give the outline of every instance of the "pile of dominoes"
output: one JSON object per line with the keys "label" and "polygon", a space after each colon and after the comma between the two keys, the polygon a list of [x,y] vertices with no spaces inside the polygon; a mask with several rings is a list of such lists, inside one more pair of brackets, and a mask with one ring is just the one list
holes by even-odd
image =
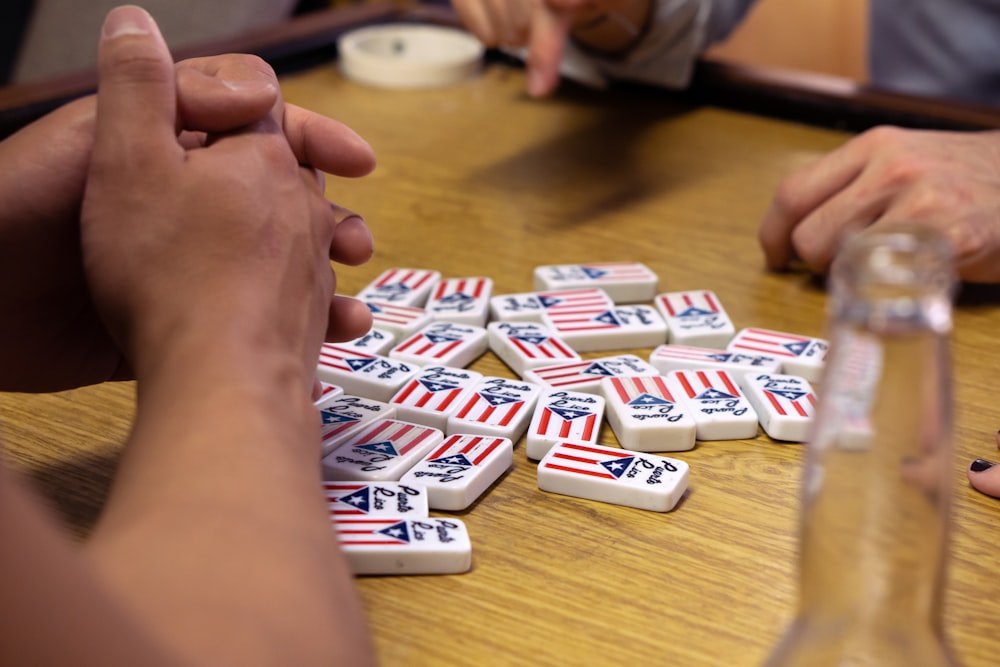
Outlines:
{"label": "pile of dominoes", "polygon": [[[537,461],[538,488],[548,492],[662,512],[672,510],[688,486],[688,464],[659,453],[691,450],[697,441],[755,438],[759,426],[776,441],[803,442],[817,403],[814,389],[829,346],[825,340],[758,328],[737,330],[712,291],[658,292],[658,277],[640,262],[537,266],[532,293],[494,295],[490,277],[444,278],[435,270],[400,268],[385,271],[357,295],[373,313],[373,329],[359,340],[323,346],[317,370],[324,391],[317,403],[323,423],[322,467],[328,505],[343,548],[356,574],[421,574],[466,572],[471,566],[471,540],[461,519],[430,516],[430,510],[457,511],[467,508],[512,466],[514,446],[524,436],[526,458]],[[490,350],[520,379],[483,375],[466,367]],[[641,349],[653,348],[648,360],[624,354],[584,359],[581,354]],[[621,448],[596,443],[605,417]]]}

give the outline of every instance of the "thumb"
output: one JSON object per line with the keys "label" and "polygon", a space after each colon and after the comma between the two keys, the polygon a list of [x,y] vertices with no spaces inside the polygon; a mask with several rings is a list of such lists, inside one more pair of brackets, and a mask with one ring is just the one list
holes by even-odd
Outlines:
{"label": "thumb", "polygon": [[572,18],[570,13],[554,11],[543,3],[538,3],[533,10],[531,20],[527,81],[528,93],[536,98],[551,94],[556,88],[559,80],[559,69],[569,34]]}
{"label": "thumb", "polygon": [[176,111],[176,94],[175,71],[168,48],[156,24],[146,11],[136,6],[123,6],[112,10],[105,19],[98,51],[97,125],[94,158],[98,164],[108,160],[122,168],[140,167],[149,151],[156,151],[161,157],[164,150],[179,150],[175,133]]}

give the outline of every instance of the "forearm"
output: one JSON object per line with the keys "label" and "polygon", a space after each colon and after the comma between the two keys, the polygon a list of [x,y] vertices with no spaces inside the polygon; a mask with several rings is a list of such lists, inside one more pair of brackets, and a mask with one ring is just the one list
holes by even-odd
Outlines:
{"label": "forearm", "polygon": [[312,402],[292,359],[271,356],[244,359],[242,364],[216,357],[194,366],[182,364],[177,370],[140,387],[136,420],[106,512],[86,550],[89,557],[113,590],[160,634],[160,639],[196,664],[282,665],[362,665],[370,662],[370,647],[351,575],[340,552],[320,491],[318,422]]}

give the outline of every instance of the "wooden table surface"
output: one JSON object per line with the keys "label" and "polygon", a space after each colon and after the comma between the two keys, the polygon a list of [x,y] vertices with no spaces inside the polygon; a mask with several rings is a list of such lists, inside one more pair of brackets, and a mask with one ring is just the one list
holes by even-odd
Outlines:
{"label": "wooden table surface", "polygon": [[[820,286],[806,275],[766,273],[756,239],[757,223],[781,177],[847,139],[842,133],[711,108],[680,107],[677,100],[630,89],[612,95],[569,89],[550,101],[526,99],[522,71],[492,64],[477,78],[443,90],[389,92],[345,81],[332,64],[284,78],[286,99],[341,119],[371,141],[380,160],[375,174],[358,181],[328,179],[328,197],[363,214],[376,235],[376,256],[366,266],[339,270],[340,291],[353,294],[387,267],[427,267],[447,277],[489,275],[497,294],[532,291],[532,267],[545,264],[627,260],[644,262],[660,276],[660,291],[710,289],[716,291],[737,327],[758,326],[811,335],[825,335],[825,296]],[[803,445],[778,444],[763,435],[751,441],[700,442],[693,451],[671,454],[691,464],[690,491],[673,512],[661,514],[548,494],[537,489],[535,467],[518,443],[512,469],[471,509],[460,513],[473,538],[473,569],[462,576],[361,577],[358,581],[384,666],[456,665],[673,665],[686,667],[759,664],[788,622],[795,607],[796,527]],[[994,435],[1000,425],[999,380],[992,371],[993,331],[1000,326],[997,292],[967,288],[956,312],[954,344],[957,409],[954,524],[945,625],[965,666],[986,666],[1000,663],[1000,502],[969,489],[963,471],[973,457],[995,458]],[[10,459],[34,477],[80,536],[85,534],[100,508],[132,411],[132,387],[125,383],[44,396],[0,395],[0,425]],[[471,366],[480,372],[514,377],[490,352]],[[614,445],[614,436],[605,425],[600,441]]]}

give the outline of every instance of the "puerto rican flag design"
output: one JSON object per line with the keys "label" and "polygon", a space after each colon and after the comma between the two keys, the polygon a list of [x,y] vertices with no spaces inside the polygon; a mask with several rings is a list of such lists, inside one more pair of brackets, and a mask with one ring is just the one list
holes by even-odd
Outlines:
{"label": "puerto rican flag design", "polygon": [[403,457],[438,437],[443,437],[440,431],[412,423],[391,419],[380,419],[361,430],[342,447],[349,448],[355,455],[375,457],[382,459]]}
{"label": "puerto rican flag design", "polygon": [[640,375],[658,375],[658,370],[635,355],[620,355],[536,368],[526,372],[526,379],[555,388],[577,388],[582,391],[585,384],[588,388],[598,386],[601,380],[606,377]]}
{"label": "puerto rican flag design", "polygon": [[390,549],[422,546],[435,549],[444,544],[452,543],[469,545],[463,522],[456,519],[424,518],[410,519],[390,518],[345,518],[335,520],[335,525],[341,545],[347,549],[373,546]]}
{"label": "puerto rican flag design", "polygon": [[555,308],[576,308],[609,307],[614,305],[607,293],[598,288],[561,290],[537,292],[533,295],[539,307],[544,310]]}
{"label": "puerto rican flag design", "polygon": [[824,357],[828,345],[823,340],[798,335],[763,329],[753,328],[749,328],[739,331],[727,347],[728,351],[742,351],[750,353],[760,353],[786,359],[796,359],[804,357],[815,357],[820,360]]}
{"label": "puerto rican flag design", "polygon": [[392,482],[371,483],[355,482],[324,482],[323,487],[328,506],[330,516],[335,519],[346,517],[377,516],[390,516],[398,518],[404,516],[428,516],[428,503],[426,489],[420,486],[408,485]]}
{"label": "puerto rican flag design", "polygon": [[575,265],[563,265],[547,267],[542,267],[553,280],[584,280],[598,283],[605,282],[628,282],[656,280],[657,276],[643,264],[631,262],[614,262],[610,263],[594,263]]}
{"label": "puerto rican flag design", "polygon": [[411,367],[397,360],[382,356],[369,354],[331,344],[322,344],[318,365],[321,371],[331,371],[334,375],[341,374],[341,378],[345,375],[365,375],[384,372],[394,369],[399,372],[412,372]]}
{"label": "puerto rican flag design", "polygon": [[447,329],[440,331],[425,330],[415,334],[395,347],[395,351],[406,353],[411,356],[424,358],[430,361],[439,361],[449,358],[466,340],[465,336],[453,329]]}
{"label": "puerto rican flag design", "polygon": [[690,291],[661,294],[657,296],[656,303],[661,309],[665,316],[673,318],[698,318],[711,315],[717,315],[724,312],[715,294],[710,291]]}
{"label": "puerto rican flag design", "polygon": [[764,389],[764,394],[770,404],[780,416],[795,415],[803,417],[809,417],[815,413],[816,405],[816,395],[812,392],[808,392],[788,390],[778,390]]}
{"label": "puerto rican flag design", "polygon": [[551,326],[560,334],[574,332],[611,331],[618,330],[627,325],[618,317],[614,308],[609,309],[601,306],[587,308],[561,307],[548,310],[544,321]]}
{"label": "puerto rican flag design", "polygon": [[[596,405],[589,405],[575,399],[566,392],[552,392],[545,395],[537,408],[531,424],[529,437],[536,436],[540,437],[592,441],[597,439],[603,413]],[[599,405],[603,407],[603,399]],[[595,397],[590,397],[593,402]]]}
{"label": "puerto rican flag design", "polygon": [[319,396],[313,403],[318,406],[331,399],[335,398],[344,394],[344,389],[336,385],[324,382],[319,383],[321,387]]}
{"label": "puerto rican flag design", "polygon": [[362,422],[364,416],[357,413],[346,413],[340,412],[335,409],[325,409],[320,411],[321,423],[321,431],[325,440],[334,438]]}
{"label": "puerto rican flag design", "polygon": [[432,379],[425,376],[419,376],[409,381],[389,403],[405,405],[441,413],[448,413],[457,406],[457,402],[466,390],[468,384],[456,384],[452,381]]}
{"label": "puerto rican flag design", "polygon": [[420,269],[400,268],[394,268],[385,271],[356,295],[359,299],[412,306],[423,306],[432,287],[440,280],[440,273],[436,271]]}
{"label": "puerto rican flag design", "polygon": [[556,290],[496,296],[491,301],[491,308],[495,320],[537,320],[541,313],[549,309],[565,307],[576,308],[599,308],[608,309],[613,307],[614,303],[608,294],[600,288],[575,288],[577,289]]}
{"label": "puerto rican flag design", "polygon": [[424,308],[393,304],[367,299],[366,304],[372,314],[373,326],[382,327],[391,331],[408,335],[431,321],[431,316]]}
{"label": "puerto rican flag design", "polygon": [[679,460],[594,444],[571,441],[562,441],[554,445],[539,463],[537,471],[539,489],[565,495],[656,511],[669,511],[674,507],[686,489],[689,472],[687,464]]}
{"label": "puerto rican flag design", "polygon": [[638,456],[637,453],[626,450],[610,448],[593,444],[566,442],[560,442],[552,448],[539,465],[542,468],[560,471],[577,475],[599,478],[611,481],[620,480],[633,464]]}
{"label": "puerto rican flag design", "polygon": [[561,340],[553,335],[534,335],[510,336],[511,343],[528,359],[539,359],[554,360],[572,358],[578,358],[577,354],[573,351]]}
{"label": "puerto rican flag design", "polygon": [[319,364],[322,367],[347,373],[356,373],[378,361],[379,356],[332,344],[325,343],[321,346]]}
{"label": "puerto rican flag design", "polygon": [[575,288],[588,288],[597,287],[603,289],[616,304],[650,301],[654,298],[658,278],[647,266],[636,262],[609,262],[602,263],[539,266],[534,269],[533,282],[536,291],[548,291]]}
{"label": "puerto rican flag design", "polygon": [[474,278],[456,278],[441,280],[433,289],[427,305],[427,310],[436,313],[463,313],[485,308],[492,294],[493,282],[490,278],[482,277]]}
{"label": "puerto rican flag design", "polygon": [[756,388],[773,413],[782,416],[787,416],[808,418],[815,414],[817,403],[817,398],[810,384],[805,380],[796,376],[786,375],[772,375],[766,374],[756,375],[748,374],[743,381],[745,386]]}
{"label": "puerto rican flag design", "polygon": [[322,440],[322,451],[327,454],[340,445],[357,429],[366,425],[379,418],[388,418],[394,416],[395,409],[387,404],[380,401],[356,396],[344,395],[336,398],[321,407],[320,412]]}
{"label": "puerto rican flag design", "polygon": [[473,389],[471,394],[451,418],[463,421],[506,428],[526,420],[534,406],[542,389],[537,385],[495,377],[485,377]]}
{"label": "puerto rican flag design", "polygon": [[667,363],[672,362],[678,362],[670,365],[670,370],[681,370],[681,366],[690,364],[692,368],[705,367],[731,366],[735,368],[755,368],[761,370],[776,370],[780,368],[781,362],[777,357],[761,354],[748,354],[743,352],[725,351],[715,349],[673,344],[667,344],[656,347],[651,354],[650,359],[654,366],[659,362]]}
{"label": "puerto rican flag design", "polygon": [[441,465],[456,468],[469,469],[484,465],[509,440],[504,438],[473,435],[465,435],[457,434],[449,437],[436,449],[429,454],[418,466],[429,464]]}
{"label": "puerto rican flag design", "polygon": [[490,324],[490,329],[500,342],[506,340],[511,348],[521,357],[528,360],[550,360],[554,362],[567,360],[579,360],[579,355],[546,327],[531,323],[514,323],[500,322]]}
{"label": "puerto rican flag design", "polygon": [[473,393],[454,415],[457,419],[507,427],[513,423],[526,411],[528,406],[522,398],[498,394],[481,390]]}
{"label": "puerto rican flag design", "polygon": [[677,403],[678,401],[669,388],[664,378],[660,376],[653,377],[618,377],[610,378],[607,383],[612,389],[614,395],[624,406],[663,406]]}
{"label": "puerto rican flag design", "polygon": [[674,378],[686,398],[697,401],[709,401],[742,399],[743,395],[736,383],[728,372],[719,370],[697,370],[693,371],[674,371],[670,377]]}

